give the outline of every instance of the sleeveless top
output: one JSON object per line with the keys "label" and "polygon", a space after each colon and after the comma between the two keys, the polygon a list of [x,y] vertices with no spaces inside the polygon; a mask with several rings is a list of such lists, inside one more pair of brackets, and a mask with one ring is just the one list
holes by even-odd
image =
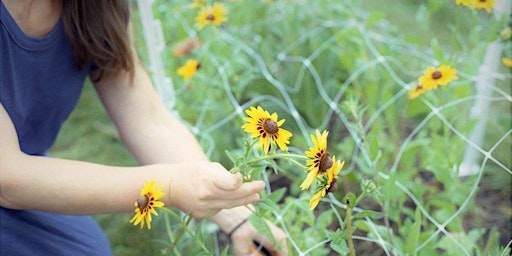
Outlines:
{"label": "sleeveless top", "polygon": [[[22,152],[33,155],[44,155],[53,144],[61,126],[75,107],[80,96],[84,82],[91,69],[91,63],[81,70],[74,59],[71,45],[65,34],[62,19],[46,37],[34,38],[27,35],[21,30],[0,0],[0,101],[14,124]],[[76,216],[56,214],[37,211],[13,210],[0,207],[0,255],[111,255],[109,243],[102,231],[91,216]]]}

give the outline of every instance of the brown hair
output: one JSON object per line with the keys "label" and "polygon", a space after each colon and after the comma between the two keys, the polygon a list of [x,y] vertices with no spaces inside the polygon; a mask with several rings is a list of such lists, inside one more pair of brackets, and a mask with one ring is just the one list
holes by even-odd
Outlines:
{"label": "brown hair", "polygon": [[102,76],[115,74],[122,69],[128,71],[132,77],[134,70],[133,56],[128,28],[129,20],[129,0],[63,0],[63,18],[64,28],[74,50],[74,55],[80,68],[83,68],[87,63],[92,62],[97,66],[99,72],[96,80],[100,80]]}

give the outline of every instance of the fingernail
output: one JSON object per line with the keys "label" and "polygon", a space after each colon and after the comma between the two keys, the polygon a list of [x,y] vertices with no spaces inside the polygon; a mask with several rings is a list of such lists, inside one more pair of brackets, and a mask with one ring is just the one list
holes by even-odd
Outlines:
{"label": "fingernail", "polygon": [[258,194],[256,194],[251,197],[251,201],[255,202],[258,201],[259,201],[260,197],[260,195]]}

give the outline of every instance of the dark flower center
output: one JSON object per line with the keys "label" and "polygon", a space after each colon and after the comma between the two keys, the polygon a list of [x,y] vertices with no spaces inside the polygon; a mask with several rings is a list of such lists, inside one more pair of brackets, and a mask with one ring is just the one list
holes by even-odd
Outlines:
{"label": "dark flower center", "polygon": [[442,73],[439,71],[437,70],[433,72],[431,76],[433,80],[434,79],[438,79],[442,77]]}
{"label": "dark flower center", "polygon": [[213,21],[215,20],[215,16],[214,15],[210,13],[210,15],[209,13],[206,17],[206,20]]}
{"label": "dark flower center", "polygon": [[266,119],[263,124],[263,129],[264,127],[265,132],[271,135],[275,134],[277,133],[279,128],[277,122],[276,122],[271,119]]}
{"label": "dark flower center", "polygon": [[320,157],[319,170],[320,172],[324,172],[326,171],[333,166],[333,162],[331,156],[330,158],[329,154],[324,154]]}
{"label": "dark flower center", "polygon": [[149,199],[147,196],[142,196],[144,197],[139,197],[137,200],[137,205],[139,209],[145,209],[148,205],[150,200]]}
{"label": "dark flower center", "polygon": [[328,189],[327,192],[332,192],[336,191],[338,186],[337,185],[337,180],[338,179],[334,178],[331,184],[330,184]]}

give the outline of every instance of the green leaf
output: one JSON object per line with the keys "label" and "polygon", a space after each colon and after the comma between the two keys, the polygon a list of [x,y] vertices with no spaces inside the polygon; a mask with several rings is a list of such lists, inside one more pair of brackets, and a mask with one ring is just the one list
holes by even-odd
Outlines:
{"label": "green leaf", "polygon": [[369,153],[372,161],[376,161],[378,158],[382,153],[380,149],[379,142],[379,140],[377,139],[372,139],[369,146]]}
{"label": "green leaf", "polygon": [[271,239],[271,240],[274,244],[276,242],[272,232],[270,228],[266,222],[265,219],[259,216],[255,215],[251,215],[249,218],[249,222],[254,226],[256,230],[264,236]]}
{"label": "green leaf", "polygon": [[221,253],[222,256],[228,256],[230,246],[229,248],[229,245],[224,248],[224,249]]}
{"label": "green leaf", "polygon": [[385,18],[385,14],[381,12],[372,12],[370,14],[366,20],[368,28],[369,27],[371,27],[379,22]]}
{"label": "green leaf", "polygon": [[331,249],[332,249],[341,255],[347,255],[349,251],[348,248],[347,244],[345,240],[345,233],[341,229],[337,229],[335,232],[331,232],[327,233],[328,238],[331,240],[330,245]]}
{"label": "green leaf", "polygon": [[415,220],[413,224],[411,225],[410,230],[406,239],[405,250],[409,255],[416,255],[415,250],[417,247],[419,239],[421,228],[421,212],[419,208],[420,207],[416,208],[415,216]]}
{"label": "green leaf", "polygon": [[376,216],[381,215],[381,213],[379,212],[368,210],[364,210],[354,215],[353,216],[354,219],[359,218],[364,218],[368,217],[372,218]]}
{"label": "green leaf", "polygon": [[[274,202],[267,197],[260,199],[256,204],[260,211],[263,210],[267,210],[271,212],[278,212],[279,210],[279,206]],[[264,215],[264,212],[261,212],[261,215]]]}
{"label": "green leaf", "polygon": [[277,203],[280,201],[285,194],[288,188],[284,187],[282,188],[281,188],[272,192],[272,193],[267,196],[267,198],[271,200],[272,202]]}
{"label": "green leaf", "polygon": [[325,229],[332,223],[334,218],[334,214],[332,209],[324,211],[317,217],[315,227],[319,229]]}
{"label": "green leaf", "polygon": [[443,53],[443,51],[439,43],[436,38],[432,38],[431,42],[432,52],[433,50],[433,55],[437,60],[442,61],[444,60]]}
{"label": "green leaf", "polygon": [[227,150],[225,150],[225,152],[228,157],[233,163],[234,165],[239,157],[233,153]]}

